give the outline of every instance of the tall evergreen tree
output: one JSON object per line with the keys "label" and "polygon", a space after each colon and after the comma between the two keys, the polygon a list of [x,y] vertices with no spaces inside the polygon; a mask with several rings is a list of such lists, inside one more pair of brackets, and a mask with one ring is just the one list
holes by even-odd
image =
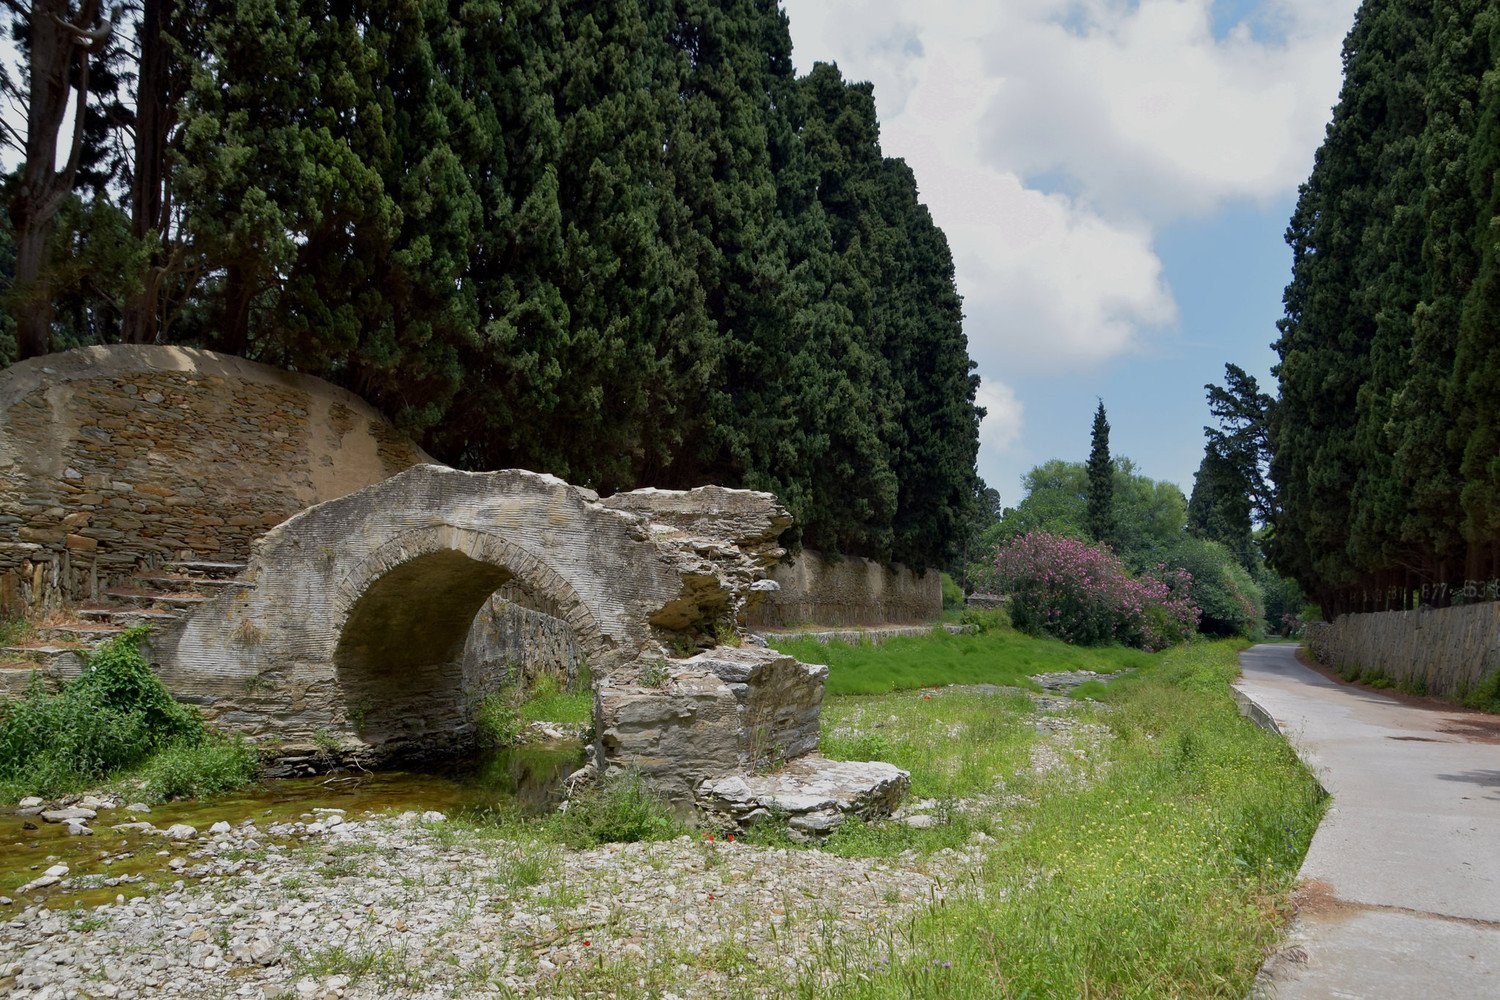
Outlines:
{"label": "tall evergreen tree", "polygon": [[1240,466],[1223,455],[1213,442],[1208,442],[1194,480],[1194,484],[1187,508],[1187,528],[1195,536],[1223,544],[1246,571],[1256,571],[1261,563],[1254,545],[1251,521],[1251,487]]}
{"label": "tall evergreen tree", "polygon": [[1102,400],[1100,400],[1092,423],[1090,452],[1086,467],[1088,479],[1087,506],[1089,536],[1097,543],[1112,544],[1116,541],[1117,529],[1114,510],[1114,473],[1109,450],[1109,436],[1110,428]]}
{"label": "tall evergreen tree", "polygon": [[1500,14],[1489,4],[1475,19],[1475,34],[1489,52],[1480,85],[1475,126],[1467,149],[1467,174],[1476,211],[1473,227],[1477,263],[1475,277],[1461,305],[1451,410],[1455,421],[1456,443],[1462,446],[1462,529],[1473,555],[1470,567],[1492,579],[1500,575],[1500,415],[1494,402],[1500,393],[1500,238],[1500,70],[1492,62],[1500,52]]}

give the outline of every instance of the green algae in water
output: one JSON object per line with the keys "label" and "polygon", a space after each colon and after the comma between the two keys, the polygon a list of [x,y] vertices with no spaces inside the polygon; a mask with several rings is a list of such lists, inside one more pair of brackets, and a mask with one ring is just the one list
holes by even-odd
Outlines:
{"label": "green algae in water", "polygon": [[[413,811],[437,810],[450,815],[498,810],[536,816],[551,812],[562,798],[562,781],[582,764],[582,749],[572,745],[512,748],[464,763],[452,763],[432,770],[361,772],[268,781],[249,789],[207,801],[192,800],[162,803],[146,814],[104,809],[92,823],[95,836],[70,836],[65,825],[45,823],[40,818],[0,814],[0,895],[16,900],[10,907],[0,907],[0,919],[39,899],[50,908],[91,907],[114,901],[118,893],[129,900],[192,878],[169,869],[168,861],[201,848],[203,840],[179,842],[133,830],[110,829],[117,824],[147,820],[159,829],[183,822],[203,832],[221,819],[235,826],[252,819],[259,830],[256,838],[263,846],[285,841],[266,832],[272,824],[312,820],[314,809],[342,809],[348,819]],[[18,888],[58,863],[70,866],[66,883],[18,896]],[[142,881],[106,887],[102,881],[124,875],[144,877]]]}

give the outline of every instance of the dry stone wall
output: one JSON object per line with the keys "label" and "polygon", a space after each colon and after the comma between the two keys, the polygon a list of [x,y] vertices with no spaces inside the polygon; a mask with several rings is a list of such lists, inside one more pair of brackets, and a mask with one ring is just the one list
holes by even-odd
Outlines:
{"label": "dry stone wall", "polygon": [[110,345],[33,358],[0,371],[0,614],[87,599],[142,566],[179,558],[244,561],[255,538],[309,505],[346,495],[430,459],[363,400],[324,381],[212,352],[165,346]]}
{"label": "dry stone wall", "polygon": [[1331,623],[1308,627],[1308,646],[1318,661],[1341,671],[1360,671],[1381,675],[1401,684],[1444,697],[1462,697],[1500,669],[1500,603],[1488,602],[1444,609],[1345,615]]}
{"label": "dry stone wall", "polygon": [[[571,689],[578,681],[580,669],[587,657],[572,626],[562,617],[559,609],[538,610],[497,594],[488,600],[475,619],[466,644],[463,663],[465,676],[490,676],[533,683],[542,675],[551,675],[562,688]],[[522,595],[511,595],[524,601]]]}
{"label": "dry stone wall", "polygon": [[828,559],[811,550],[803,550],[792,562],[774,566],[768,577],[778,585],[749,615],[749,626],[767,628],[793,627],[807,625],[866,625],[927,623],[937,620],[943,611],[940,574],[935,570],[920,574],[901,566],[890,567],[861,558]]}

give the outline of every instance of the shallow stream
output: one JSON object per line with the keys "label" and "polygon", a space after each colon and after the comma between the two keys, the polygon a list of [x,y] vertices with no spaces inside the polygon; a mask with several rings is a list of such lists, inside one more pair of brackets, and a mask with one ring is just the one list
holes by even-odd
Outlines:
{"label": "shallow stream", "polygon": [[[0,896],[15,900],[0,909],[0,920],[42,897],[50,908],[87,907],[162,889],[188,877],[170,868],[169,862],[203,846],[205,840],[173,841],[157,834],[111,829],[115,824],[148,821],[161,831],[176,823],[192,825],[203,835],[218,820],[235,826],[252,819],[262,832],[274,823],[308,822],[324,814],[314,810],[340,810],[350,819],[376,814],[436,810],[450,816],[493,809],[513,809],[535,816],[549,811],[561,800],[562,781],[583,762],[581,747],[569,745],[507,749],[479,760],[424,771],[348,772],[317,777],[270,780],[239,793],[207,801],[168,802],[153,806],[148,814],[105,809],[90,823],[94,836],[70,836],[65,825],[44,822],[40,816],[16,816],[10,807],[0,808]],[[18,889],[58,863],[70,868],[62,884],[18,895]],[[264,833],[256,838],[264,846],[293,840]],[[133,880],[111,886],[102,883],[123,876]]]}

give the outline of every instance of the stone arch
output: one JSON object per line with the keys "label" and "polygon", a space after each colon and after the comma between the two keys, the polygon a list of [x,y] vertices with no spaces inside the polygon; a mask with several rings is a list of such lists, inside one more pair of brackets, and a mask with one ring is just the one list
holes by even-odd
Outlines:
{"label": "stone arch", "polygon": [[[558,608],[585,645],[599,679],[659,649],[652,621],[664,608],[704,592],[702,560],[667,550],[647,515],[607,507],[593,494],[554,477],[515,470],[473,474],[437,466],[418,466],[356,493],[308,509],[272,529],[259,540],[238,585],[199,607],[177,629],[152,639],[163,679],[174,693],[205,706],[211,716],[253,735],[282,739],[289,754],[339,740],[349,751],[377,757],[425,743],[451,742],[463,729],[461,688],[482,692],[482,684],[447,667],[451,711],[423,710],[408,725],[370,725],[375,712],[397,719],[403,692],[369,687],[376,675],[425,667],[433,685],[486,597],[509,580],[519,581]],[[372,632],[361,649],[360,632]],[[373,653],[382,644],[397,651]]]}
{"label": "stone arch", "polygon": [[392,539],[352,565],[335,585],[330,623],[339,636],[332,656],[335,678],[351,726],[362,741],[394,751],[421,751],[435,740],[446,748],[467,736],[477,703],[510,680],[503,664],[499,671],[463,661],[464,648],[478,612],[495,590],[515,582],[554,605],[591,661],[607,671],[615,666],[615,646],[576,591],[559,573],[504,536],[490,532],[444,525],[419,528]]}

